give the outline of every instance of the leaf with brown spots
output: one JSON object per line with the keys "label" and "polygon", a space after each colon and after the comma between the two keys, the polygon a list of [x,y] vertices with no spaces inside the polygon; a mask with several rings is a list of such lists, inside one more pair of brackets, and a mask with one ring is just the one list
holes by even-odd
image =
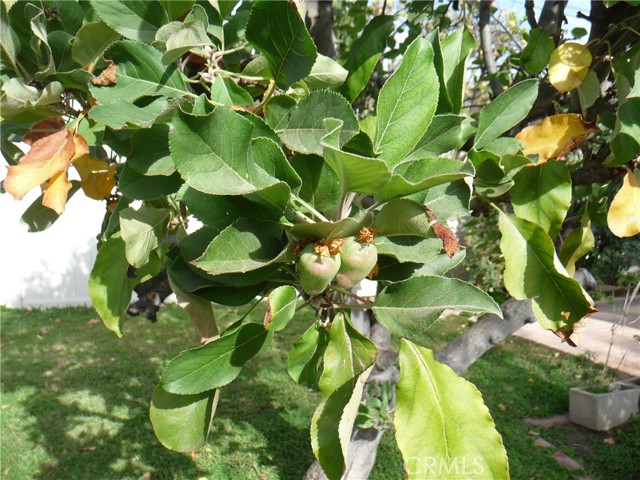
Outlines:
{"label": "leaf with brown spots", "polygon": [[433,230],[437,237],[441,239],[446,254],[451,258],[460,250],[459,245],[454,233],[447,227],[440,224],[435,214],[424,205],[424,208],[430,221]]}

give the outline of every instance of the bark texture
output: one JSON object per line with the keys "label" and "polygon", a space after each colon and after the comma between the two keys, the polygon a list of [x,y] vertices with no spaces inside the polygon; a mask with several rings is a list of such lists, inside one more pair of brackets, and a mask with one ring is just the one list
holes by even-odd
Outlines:
{"label": "bark texture", "polygon": [[307,2],[306,19],[306,25],[317,47],[320,54],[327,56],[331,58],[336,58],[337,54],[335,47],[333,36],[333,13],[332,0],[312,0]]}

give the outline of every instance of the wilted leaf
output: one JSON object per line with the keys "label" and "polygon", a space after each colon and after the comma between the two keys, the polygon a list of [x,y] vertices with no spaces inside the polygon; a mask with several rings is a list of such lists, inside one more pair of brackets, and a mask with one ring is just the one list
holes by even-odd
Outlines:
{"label": "wilted leaf", "polygon": [[117,83],[117,72],[115,63],[111,60],[107,60],[108,65],[107,68],[102,71],[98,77],[92,79],[92,83],[97,86],[107,86],[112,85]]}
{"label": "wilted leaf", "polygon": [[439,223],[437,217],[432,211],[425,207],[425,210],[429,219],[435,234],[442,242],[443,248],[448,256],[451,258],[460,250],[458,242],[454,233],[447,227]]}
{"label": "wilted leaf", "polygon": [[36,141],[29,152],[22,158],[18,165],[8,167],[8,173],[4,183],[4,189],[18,200],[22,199],[27,192],[58,174],[66,170],[74,154],[76,147],[73,140],[73,134],[71,130],[63,130]]}
{"label": "wilted leaf", "polygon": [[109,197],[112,190],[116,183],[115,181],[116,165],[111,163],[111,165],[104,161],[87,155],[84,155],[72,162],[81,177],[81,187],[87,197],[97,200],[102,200]]}
{"label": "wilted leaf", "polygon": [[588,69],[592,61],[592,57],[587,47],[578,43],[568,42],[557,47],[553,52],[550,57],[548,74],[550,83],[560,92],[567,92],[579,86],[587,75]]}
{"label": "wilted leaf", "polygon": [[640,178],[635,174],[629,171],[624,178],[622,187],[616,195],[610,206],[607,218],[607,222],[610,229],[615,236],[622,237],[630,237],[636,235],[640,232]]}
{"label": "wilted leaf", "polygon": [[523,151],[525,155],[537,154],[539,158],[537,163],[539,164],[566,154],[572,150],[592,133],[599,131],[598,127],[593,123],[585,122],[579,114],[559,114],[544,118],[539,124],[525,128],[515,136],[525,147]]}
{"label": "wilted leaf", "polygon": [[66,122],[60,117],[51,117],[36,123],[31,128],[22,138],[22,142],[30,146],[32,146],[36,141],[58,132],[64,129]]}
{"label": "wilted leaf", "polygon": [[67,177],[67,171],[63,170],[52,177],[44,193],[42,202],[43,206],[50,208],[60,215],[64,212],[67,199],[67,195],[72,186]]}

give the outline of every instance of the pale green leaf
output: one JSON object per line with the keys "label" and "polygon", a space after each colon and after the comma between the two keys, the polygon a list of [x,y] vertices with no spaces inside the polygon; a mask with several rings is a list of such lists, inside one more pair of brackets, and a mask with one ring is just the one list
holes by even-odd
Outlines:
{"label": "pale green leaf", "polygon": [[488,294],[468,283],[458,279],[435,276],[419,276],[387,286],[378,296],[373,308],[376,319],[388,330],[393,334],[422,343],[425,331],[435,323],[446,308],[454,308],[462,311],[473,312],[492,313],[502,317],[501,309]]}
{"label": "pale green leaf", "polygon": [[212,275],[216,275],[228,273],[242,273],[258,269],[273,263],[278,256],[283,253],[282,230],[277,224],[245,219],[240,219],[220,233],[209,245],[203,255],[194,261],[194,265]]}
{"label": "pale green leaf", "polygon": [[167,176],[173,174],[176,169],[175,165],[171,157],[169,149],[168,137],[169,129],[168,125],[160,125],[156,124],[149,128],[136,131],[131,138],[131,151],[127,158],[127,165],[143,175],[160,175]]}
{"label": "pale green leaf", "polygon": [[411,200],[402,198],[392,200],[383,206],[383,207],[376,217],[374,225],[377,229],[379,235],[389,236],[402,235],[414,235],[429,238],[433,236],[433,231],[431,227],[429,219],[424,208],[421,204]]}
{"label": "pale green leaf", "polygon": [[478,128],[474,143],[474,149],[480,150],[509,129],[517,124],[526,117],[537,97],[538,93],[538,79],[529,79],[516,84],[504,92],[488,104],[482,109],[479,117]]}
{"label": "pale green leaf", "polygon": [[120,222],[122,237],[125,243],[125,252],[128,263],[137,268],[140,268],[148,263],[151,252],[158,247],[166,229],[169,213],[168,209],[160,209],[151,207],[147,205],[142,205],[137,211],[131,207],[125,209],[120,212]]}
{"label": "pale green leaf", "polygon": [[462,125],[466,117],[459,115],[446,114],[434,116],[432,121],[427,130],[414,148],[413,153],[405,160],[437,156],[459,147],[474,132],[470,128],[466,128]]}
{"label": "pale green leaf", "polygon": [[213,44],[207,35],[207,27],[210,23],[205,9],[199,5],[194,5],[191,11],[182,22],[171,22],[161,27],[156,34],[155,40],[164,47],[165,52],[162,57],[162,62],[168,65],[176,60],[193,48],[200,47]]}
{"label": "pale green leaf", "polygon": [[567,166],[564,162],[554,161],[549,161],[542,164],[527,167],[520,170],[514,178],[515,183],[511,191],[512,203],[516,216],[532,222],[543,228],[551,238],[555,238],[560,232],[565,217],[571,205],[571,177]]}
{"label": "pale green leaf", "polygon": [[424,134],[431,121],[437,107],[439,86],[436,72],[433,63],[433,49],[428,41],[419,37],[408,48],[398,70],[389,78],[381,90],[378,101],[376,117],[377,125],[374,147],[380,154],[380,158],[392,166],[398,163],[409,154]]}
{"label": "pale green leaf", "polygon": [[96,122],[107,126],[114,130],[119,130],[131,125],[147,129],[153,125],[161,114],[162,115],[172,107],[165,98],[160,97],[155,99],[142,108],[127,100],[110,99],[109,103],[95,105],[89,112],[89,117]]}
{"label": "pale green leaf", "polygon": [[304,80],[308,87],[312,89],[318,89],[338,87],[343,84],[349,72],[342,67],[339,63],[332,59],[323,55],[318,54],[317,58],[309,75]]}
{"label": "pale green leaf", "polygon": [[189,452],[197,450],[206,444],[211,424],[217,405],[219,394],[219,390],[203,392],[196,395],[177,395],[165,391],[159,384],[155,390],[151,399],[150,409],[149,413],[154,432],[159,441],[166,447],[172,450],[183,452]]}
{"label": "pale green leaf", "polygon": [[283,330],[294,317],[296,310],[296,301],[299,294],[294,287],[290,285],[283,285],[272,290],[267,297],[267,313],[264,321],[266,328],[270,331],[278,331]]}
{"label": "pale green leaf", "polygon": [[375,245],[379,255],[386,255],[394,258],[400,262],[426,263],[436,257],[442,250],[442,242],[438,237],[428,238],[424,238],[413,236],[398,236],[390,237],[378,236],[375,240]]}
{"label": "pale green leaf", "polygon": [[253,4],[245,33],[247,40],[266,57],[272,76],[279,87],[285,89],[294,83],[306,77],[311,71],[317,56],[317,50],[294,3],[265,0],[258,0]]}
{"label": "pale green leaf", "polygon": [[471,51],[475,49],[477,45],[473,36],[466,27],[462,26],[453,33],[450,34],[440,42],[443,62],[443,77],[447,92],[452,105],[452,112],[456,114],[460,112],[464,96],[464,84],[466,68],[466,59]]}
{"label": "pale green leaf", "polygon": [[417,346],[406,340],[400,340],[400,362],[401,376],[396,388],[396,403],[394,421],[398,446],[406,463],[407,479],[445,478],[450,479],[509,480],[507,455],[501,438],[480,393],[473,384],[458,376],[447,366],[436,361],[431,350]]}
{"label": "pale green leaf", "polygon": [[287,370],[292,379],[300,384],[315,385],[318,380],[322,363],[323,355],[329,340],[329,336],[326,329],[314,323],[296,341],[289,352],[287,366]]}

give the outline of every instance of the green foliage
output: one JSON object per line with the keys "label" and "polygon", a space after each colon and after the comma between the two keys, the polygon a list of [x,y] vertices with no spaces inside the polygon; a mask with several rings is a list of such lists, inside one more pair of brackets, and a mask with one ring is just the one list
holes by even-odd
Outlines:
{"label": "green foliage", "polygon": [[[534,139],[559,144],[550,162],[535,164],[536,149],[514,138],[517,130],[540,115],[534,105],[542,88],[552,88],[544,76],[529,79],[524,69],[537,74],[547,65],[550,44],[545,32],[534,30],[520,58],[521,71],[499,78],[506,91],[478,111],[468,107],[467,57],[477,58],[470,28],[449,31],[448,5],[411,3],[406,24],[396,28],[407,37],[399,43],[393,14],[369,18],[370,9],[361,2],[340,7],[357,15],[353,23],[339,18],[337,29],[344,40],[339,62],[319,54],[296,3],[259,0],[252,2],[146,2],[94,0],[82,3],[68,2],[3,4],[2,41],[2,151],[10,160],[8,193],[19,199],[26,193],[14,186],[49,181],[42,203],[51,195],[64,204],[76,156],[89,155],[103,161],[116,176],[89,285],[90,297],[107,328],[122,336],[132,289],[164,267],[180,300],[207,344],[182,352],[169,364],[152,399],[151,419],[161,443],[179,450],[196,449],[206,441],[221,386],[228,388],[254,356],[265,355],[275,338],[288,330],[307,306],[318,309],[316,318],[290,350],[287,371],[296,382],[318,384],[322,397],[311,422],[311,445],[329,479],[343,476],[351,433],[378,348],[349,324],[349,309],[370,308],[389,331],[402,339],[401,382],[398,387],[398,442],[407,462],[415,454],[445,457],[442,449],[424,452],[412,416],[421,401],[407,385],[420,385],[424,397],[433,381],[445,395],[430,395],[444,417],[461,412],[459,401],[472,405],[466,415],[482,419],[483,463],[496,479],[509,477],[499,437],[474,389],[430,360],[430,353],[408,342],[427,345],[429,330],[446,308],[501,314],[492,297],[467,282],[444,275],[465,257],[447,224],[469,213],[471,198],[511,203],[515,216],[499,213],[506,288],[515,298],[532,298],[539,322],[571,341],[572,326],[593,310],[590,299],[568,273],[590,249],[589,219],[565,239],[559,255],[554,244],[572,210],[572,177],[583,161],[561,162],[580,139]],[[619,109],[610,127],[611,153],[608,165],[626,165],[637,153],[637,46],[611,54]],[[256,323],[244,316],[220,334],[209,301],[236,307],[257,298],[269,298],[266,319]],[[366,237],[371,257],[357,265],[337,260],[319,281],[307,256],[339,259],[345,237]],[[366,303],[345,288],[371,271],[382,289],[375,302]],[[56,221],[41,208],[29,207],[24,219],[36,231]],[[586,83],[578,101],[585,112],[598,103]],[[448,432],[432,429],[427,444],[450,446]],[[45,133],[70,128],[63,145],[54,145]],[[91,171],[80,183],[98,183],[106,171]],[[469,441],[456,438],[454,451],[467,456]],[[15,145],[24,139],[36,144],[24,157]],[[192,216],[205,225],[195,232],[186,228]],[[422,38],[423,13],[434,33]],[[348,243],[343,255],[351,261]],[[601,144],[589,154],[600,155]]]}

